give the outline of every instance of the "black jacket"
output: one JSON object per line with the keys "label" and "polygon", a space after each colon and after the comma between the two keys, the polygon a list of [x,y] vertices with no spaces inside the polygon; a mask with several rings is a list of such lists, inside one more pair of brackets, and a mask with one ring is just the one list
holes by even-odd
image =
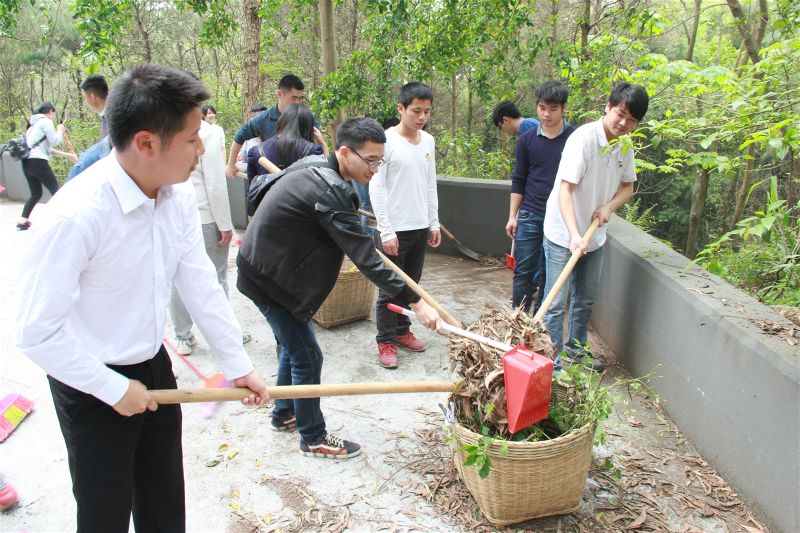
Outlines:
{"label": "black jacket", "polygon": [[237,289],[257,304],[277,304],[287,309],[300,321],[308,322],[335,285],[345,253],[365,276],[404,305],[419,301],[419,297],[392,271],[386,267],[375,251],[372,239],[365,235],[357,211],[360,202],[352,186],[341,177],[335,153],[328,156],[311,156],[298,161],[295,166],[317,161],[326,166],[304,168],[292,171],[291,167],[278,179],[271,183],[255,213],[237,257],[238,274]]}

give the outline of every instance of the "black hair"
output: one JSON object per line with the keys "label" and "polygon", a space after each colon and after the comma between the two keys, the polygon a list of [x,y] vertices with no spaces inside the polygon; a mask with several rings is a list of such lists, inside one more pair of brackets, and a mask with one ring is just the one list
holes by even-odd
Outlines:
{"label": "black hair", "polygon": [[109,88],[105,78],[101,75],[91,75],[84,79],[80,84],[80,88],[83,92],[92,93],[103,99],[107,98],[109,92]]}
{"label": "black hair", "polygon": [[414,99],[433,101],[433,94],[430,88],[425,84],[418,82],[411,82],[402,86],[399,93],[398,103],[405,107],[411,104]]}
{"label": "black hair", "polygon": [[520,112],[515,103],[510,100],[506,99],[495,106],[492,115],[493,124],[497,127],[501,126],[504,117],[508,117],[514,119],[523,117]]}
{"label": "black hair", "polygon": [[337,138],[336,149],[346,146],[351,149],[356,150],[360,149],[366,142],[372,142],[381,144],[385,144],[386,138],[384,130],[381,126],[375,119],[367,117],[350,118],[344,122],[337,128]]}
{"label": "black hair", "polygon": [[214,106],[209,104],[204,104],[206,105],[201,106],[201,114],[203,118],[205,118],[209,110],[215,114],[216,115],[217,114],[217,110]]}
{"label": "black hair", "polygon": [[397,117],[392,117],[383,121],[381,125],[382,126],[384,130],[386,130],[399,124],[400,124],[400,119]]}
{"label": "black hair", "polygon": [[536,95],[536,103],[555,104],[563,107],[567,102],[569,94],[569,90],[563,83],[556,81],[545,81],[537,88]]}
{"label": "black hair", "polygon": [[39,104],[35,111],[36,114],[45,114],[56,110],[55,105],[48,101],[46,101]]}
{"label": "black hair", "polygon": [[251,113],[260,112],[266,111],[268,109],[266,105],[259,103],[255,104],[254,104],[250,110]]}
{"label": "black hair", "polygon": [[288,90],[294,89],[299,90],[304,90],[304,84],[297,75],[291,74],[285,74],[280,80],[278,85],[278,89],[283,91]]}
{"label": "black hair", "polygon": [[626,104],[627,110],[637,121],[641,121],[644,117],[649,107],[649,95],[643,86],[622,81],[615,84],[609,96],[608,101],[611,107],[615,107],[622,103]]}
{"label": "black hair", "polygon": [[174,135],[184,127],[188,113],[199,106],[211,96],[203,83],[186,71],[160,64],[141,64],[126,71],[114,84],[109,94],[105,115],[107,119],[111,143],[120,151],[125,150],[137,132],[145,130],[156,133],[167,146]]}
{"label": "black hair", "polygon": [[311,111],[306,105],[293,104],[288,106],[281,114],[276,126],[276,133],[274,137],[275,147],[278,157],[274,162],[281,170],[296,162],[298,153],[302,153],[309,143],[313,144],[313,116]]}

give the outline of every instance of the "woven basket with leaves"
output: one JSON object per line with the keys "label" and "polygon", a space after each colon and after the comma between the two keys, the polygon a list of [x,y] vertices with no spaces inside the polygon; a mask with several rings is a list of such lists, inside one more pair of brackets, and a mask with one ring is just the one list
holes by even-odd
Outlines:
{"label": "woven basket with leaves", "polygon": [[313,319],[323,327],[328,328],[362,319],[369,317],[374,297],[374,286],[361,272],[356,269],[351,261],[346,258],[342,265],[336,284],[331,292],[313,317]]}
{"label": "woven basket with leaves", "polygon": [[457,423],[455,427],[455,463],[462,478],[486,518],[499,527],[541,517],[570,513],[578,508],[588,473],[595,430],[595,424],[588,424],[552,440],[533,442],[508,442],[494,441],[486,452],[493,465],[488,476],[481,479],[477,467],[464,465],[466,454],[460,447],[477,443],[482,436]]}

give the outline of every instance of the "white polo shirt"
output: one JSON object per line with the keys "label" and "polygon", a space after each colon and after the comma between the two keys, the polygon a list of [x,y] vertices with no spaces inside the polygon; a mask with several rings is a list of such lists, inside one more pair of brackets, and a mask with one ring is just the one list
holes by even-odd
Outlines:
{"label": "white polo shirt", "polygon": [[[568,139],[563,150],[554,185],[547,202],[544,224],[544,235],[553,243],[566,248],[570,246],[570,235],[561,215],[559,203],[559,191],[562,180],[576,184],[573,196],[578,230],[583,235],[592,223],[591,217],[594,211],[611,200],[622,182],[636,182],[634,150],[628,145],[623,147],[621,142],[610,147],[601,119],[579,127]],[[588,245],[588,251],[594,251],[604,244],[606,239],[606,225],[598,228]]]}

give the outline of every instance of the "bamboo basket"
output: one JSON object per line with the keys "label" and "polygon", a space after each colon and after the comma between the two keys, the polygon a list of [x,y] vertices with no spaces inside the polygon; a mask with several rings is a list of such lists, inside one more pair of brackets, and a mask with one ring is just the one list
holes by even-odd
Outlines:
{"label": "bamboo basket", "polygon": [[374,285],[359,271],[355,269],[351,271],[353,264],[349,259],[345,259],[340,270],[336,284],[331,292],[312,318],[324,328],[329,328],[369,317],[374,298]]}
{"label": "bamboo basket", "polygon": [[485,479],[481,479],[475,466],[463,466],[466,453],[460,449],[463,445],[476,443],[482,436],[458,424],[454,424],[457,447],[454,452],[456,465],[460,475],[486,518],[497,526],[504,526],[536,518],[571,513],[579,507],[591,460],[591,453],[595,430],[594,424],[589,424],[552,440],[537,442],[508,442],[508,452],[504,457],[501,453],[501,444],[495,440],[487,452],[492,462],[490,473]]}

